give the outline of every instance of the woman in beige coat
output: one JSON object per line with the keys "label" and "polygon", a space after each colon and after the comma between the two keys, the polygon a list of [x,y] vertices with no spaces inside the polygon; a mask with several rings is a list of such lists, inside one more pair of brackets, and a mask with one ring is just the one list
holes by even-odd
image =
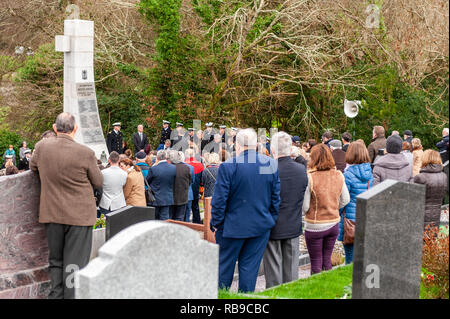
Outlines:
{"label": "woman in beige coat", "polygon": [[123,186],[123,191],[126,203],[129,206],[146,206],[145,190],[145,186],[144,177],[139,167],[133,163],[133,161],[128,158],[123,158],[125,159],[120,160],[120,167],[128,173],[127,181],[124,187]]}
{"label": "woman in beige coat", "polygon": [[419,174],[422,166],[423,149],[420,138],[413,138],[411,142],[413,150],[412,155],[413,153],[413,176],[415,176]]}

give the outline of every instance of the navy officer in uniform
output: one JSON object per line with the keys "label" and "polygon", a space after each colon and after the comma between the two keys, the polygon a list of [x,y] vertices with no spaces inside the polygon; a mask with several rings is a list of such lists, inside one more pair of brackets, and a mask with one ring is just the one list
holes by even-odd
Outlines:
{"label": "navy officer in uniform", "polygon": [[207,145],[214,140],[214,134],[216,133],[214,129],[212,128],[213,124],[214,123],[209,122],[205,124],[206,128],[204,132],[203,131],[203,135],[201,143],[201,150],[203,153],[203,150],[206,146]]}
{"label": "navy officer in uniform", "polygon": [[164,145],[166,140],[170,140],[171,138],[171,133],[172,131],[170,127],[170,122],[166,120],[163,120],[163,127],[161,132],[161,136],[159,145],[157,149],[157,151],[163,149],[164,149]]}
{"label": "navy officer in uniform", "polygon": [[[172,148],[178,151],[182,151],[184,152],[188,147],[189,149],[189,142],[190,138],[189,134],[184,128],[182,123],[177,123],[177,125],[176,132],[177,136],[174,136],[172,140]],[[172,135],[174,135],[174,132],[172,132]]]}
{"label": "navy officer in uniform", "polygon": [[194,128],[188,128],[188,137],[191,142],[194,142]]}
{"label": "navy officer in uniform", "polygon": [[113,129],[112,131],[108,133],[106,141],[107,146],[109,153],[115,151],[120,154],[123,154],[123,149],[122,144],[123,138],[121,130],[120,132],[121,127],[121,123],[119,122],[115,122],[117,123],[113,123]]}
{"label": "navy officer in uniform", "polygon": [[231,135],[233,138],[233,142],[235,145],[236,141],[236,137],[238,130],[239,129],[235,127],[231,127]]}
{"label": "navy officer in uniform", "polygon": [[222,143],[226,143],[226,125],[220,125],[219,128],[219,134],[221,135]]}

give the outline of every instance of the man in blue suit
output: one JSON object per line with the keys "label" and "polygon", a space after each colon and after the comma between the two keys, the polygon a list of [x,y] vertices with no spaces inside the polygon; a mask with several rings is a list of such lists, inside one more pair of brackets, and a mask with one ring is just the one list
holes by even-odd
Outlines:
{"label": "man in blue suit", "polygon": [[147,177],[146,177],[150,187],[153,191],[156,200],[151,204],[155,207],[155,217],[159,220],[165,220],[169,219],[170,206],[174,204],[173,197],[173,187],[176,175],[176,166],[167,162],[167,152],[161,149],[157,154],[156,162],[149,170]]}
{"label": "man in blue suit", "polygon": [[257,138],[256,132],[252,129],[244,129],[237,134],[236,143],[236,151],[237,157],[228,160],[220,165],[212,200],[211,225],[215,233],[216,241],[219,245],[219,287],[228,289],[231,285],[236,261],[238,261],[239,277],[239,290],[245,292],[254,291],[259,267],[269,238],[270,232],[277,220],[280,201],[280,182],[277,167],[277,162],[271,158],[256,152]]}

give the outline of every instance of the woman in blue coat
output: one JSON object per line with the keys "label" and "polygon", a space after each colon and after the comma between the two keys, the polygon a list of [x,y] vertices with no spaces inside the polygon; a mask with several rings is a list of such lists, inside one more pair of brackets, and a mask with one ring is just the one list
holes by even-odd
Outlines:
{"label": "woman in blue coat", "polygon": [[[350,202],[340,211],[341,219],[339,226],[339,233],[338,240],[343,241],[344,234],[343,217],[343,210],[345,210],[345,217],[355,222],[356,220],[356,197],[360,194],[368,190],[373,184],[373,177],[368,150],[362,142],[352,142],[348,148],[345,158],[346,162],[348,165],[345,170],[344,175],[346,185],[350,194]],[[344,244],[345,258],[345,263],[348,264],[353,261],[353,244]]]}

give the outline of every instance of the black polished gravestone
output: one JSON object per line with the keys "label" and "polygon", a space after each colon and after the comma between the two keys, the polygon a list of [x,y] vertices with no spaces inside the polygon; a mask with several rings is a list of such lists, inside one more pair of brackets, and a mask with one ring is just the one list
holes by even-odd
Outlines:
{"label": "black polished gravestone", "polygon": [[155,208],[153,207],[126,206],[125,207],[105,215],[106,219],[106,232],[105,237],[106,241],[124,229],[132,225],[142,222],[150,220],[155,220]]}
{"label": "black polished gravestone", "polygon": [[355,238],[354,247],[352,298],[357,299],[418,299],[420,293],[422,249],[425,203],[425,186],[423,185],[405,183],[392,180],[386,180],[357,197]]}

